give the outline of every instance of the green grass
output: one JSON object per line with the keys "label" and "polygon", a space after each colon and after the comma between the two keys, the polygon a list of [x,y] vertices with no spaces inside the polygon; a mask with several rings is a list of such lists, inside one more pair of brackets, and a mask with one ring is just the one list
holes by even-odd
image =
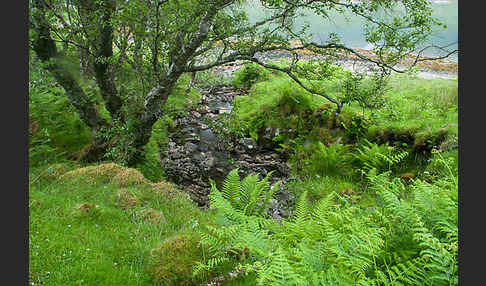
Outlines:
{"label": "green grass", "polygon": [[[147,258],[151,249],[168,237],[182,233],[194,232],[200,224],[209,219],[209,214],[201,211],[187,198],[181,195],[170,195],[166,192],[155,192],[152,187],[146,184],[134,185],[124,188],[127,192],[132,193],[138,198],[139,203],[132,207],[124,207],[116,197],[121,188],[115,183],[106,183],[114,173],[110,173],[93,178],[92,174],[80,174],[70,179],[63,177],[52,181],[42,177],[29,186],[29,261],[30,281],[32,285],[154,285],[147,264]],[[154,210],[163,213],[161,222],[155,223],[142,214],[143,210]],[[99,206],[86,213],[80,210],[79,205],[85,203]]]}
{"label": "green grass", "polygon": [[451,132],[457,134],[458,113],[458,101],[457,80],[453,79],[427,79],[413,78],[406,75],[396,75],[391,78],[389,90],[386,97],[389,103],[387,109],[376,114],[376,126],[381,128],[385,127],[402,128],[414,128],[421,132],[432,132],[442,128],[446,128]]}
{"label": "green grass", "polygon": [[288,109],[283,111],[285,115],[293,111],[301,111],[307,108],[316,108],[327,101],[327,100],[319,96],[314,96],[296,84],[291,79],[284,75],[272,75],[269,80],[257,83],[251,88],[249,96],[245,97],[238,97],[235,99],[238,106],[238,115],[241,120],[244,120],[259,112],[270,111],[278,106]]}
{"label": "green grass", "polygon": [[[457,79],[423,79],[399,74],[395,74],[390,78],[389,89],[384,96],[388,103],[383,110],[374,110],[364,109],[364,115],[372,119],[376,128],[392,127],[397,128],[410,128],[422,132],[435,131],[441,128],[447,128],[452,132],[457,133],[457,111],[458,104]],[[289,111],[298,111],[306,108],[315,109],[323,104],[328,103],[334,108],[336,107],[321,96],[310,94],[286,76],[281,74],[274,74],[266,81],[256,83],[252,88],[248,97],[237,98],[239,115],[240,120],[246,120],[257,113],[271,110],[279,107],[279,103],[284,99]],[[324,91],[332,97],[339,97],[342,93],[342,77],[338,75],[325,80],[312,81],[311,85]],[[363,109],[355,103],[343,106],[343,113],[349,112],[361,114]],[[282,102],[281,107],[285,107]]]}

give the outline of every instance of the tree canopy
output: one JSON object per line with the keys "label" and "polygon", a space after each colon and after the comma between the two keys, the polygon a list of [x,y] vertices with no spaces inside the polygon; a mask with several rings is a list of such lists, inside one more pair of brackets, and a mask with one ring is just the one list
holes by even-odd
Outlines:
{"label": "tree canopy", "polygon": [[[130,135],[130,148],[127,161],[129,165],[134,165],[140,158],[141,151],[150,139],[153,125],[163,115],[165,103],[181,75],[202,71],[239,60],[253,62],[266,68],[284,72],[298,84],[311,93],[325,97],[336,106],[339,114],[343,103],[327,94],[325,88],[309,84],[309,79],[327,76],[324,70],[297,64],[302,50],[313,52],[315,62],[333,63],[345,54],[351,54],[376,66],[382,75],[392,71],[403,72],[412,67],[400,70],[397,66],[405,56],[415,55],[415,64],[428,58],[420,57],[425,48],[420,48],[433,31],[441,25],[433,16],[429,0],[259,0],[266,17],[255,22],[250,20],[245,10],[245,0],[167,0],[163,1],[139,0],[30,0],[30,46],[44,66],[64,89],[83,122],[93,130],[94,138],[92,147],[86,156],[86,160],[96,160],[106,152],[107,140],[98,135],[102,129],[118,124],[124,125]],[[314,42],[307,26],[296,25],[295,20],[304,10],[321,16],[323,21],[330,21],[332,11],[343,15],[350,12],[366,20],[363,37],[374,47],[372,57],[343,44],[336,34],[330,33],[326,42]],[[82,87],[81,77],[94,80],[110,117],[103,116]],[[261,55],[273,51],[287,51],[294,57],[287,65],[278,65],[262,59]],[[81,68],[72,64],[72,57],[81,62]],[[444,50],[443,58],[449,56],[453,52]]]}

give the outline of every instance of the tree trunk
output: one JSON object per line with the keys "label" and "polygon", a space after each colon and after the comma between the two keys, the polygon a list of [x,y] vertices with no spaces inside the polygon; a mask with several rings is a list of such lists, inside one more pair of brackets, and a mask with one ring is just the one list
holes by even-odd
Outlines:
{"label": "tree trunk", "polygon": [[134,166],[143,159],[143,147],[149,142],[152,132],[153,125],[161,118],[161,107],[165,104],[177,81],[180,76],[180,73],[178,76],[174,75],[174,77],[165,81],[162,85],[159,85],[150,91],[146,98],[145,109],[146,111],[141,115],[132,131],[135,138],[132,144],[133,152],[129,155],[128,166]]}
{"label": "tree trunk", "polygon": [[41,61],[46,64],[46,69],[53,75],[56,80],[64,89],[71,103],[76,109],[81,120],[91,128],[94,136],[92,146],[90,150],[97,151],[94,153],[99,153],[99,150],[104,148],[106,144],[101,138],[97,138],[96,133],[102,126],[109,126],[108,122],[99,114],[90,98],[85,93],[69,69],[62,64],[62,56],[58,51],[55,43],[50,34],[51,28],[45,18],[45,7],[42,1],[34,1],[35,9],[33,15],[33,22],[36,33],[36,36],[33,42],[33,49]]}

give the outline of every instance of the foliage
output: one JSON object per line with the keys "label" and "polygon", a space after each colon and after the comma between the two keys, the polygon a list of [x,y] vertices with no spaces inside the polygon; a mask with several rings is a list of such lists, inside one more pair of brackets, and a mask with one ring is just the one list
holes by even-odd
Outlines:
{"label": "foliage", "polygon": [[424,179],[428,181],[436,181],[448,177],[453,176],[457,176],[457,173],[452,173],[458,170],[458,150],[442,152],[434,149],[432,152],[432,156],[429,161],[423,173],[424,175]]}
{"label": "foliage", "polygon": [[322,176],[317,174],[312,177],[305,177],[299,180],[293,180],[286,185],[287,189],[292,192],[295,196],[298,196],[304,192],[307,192],[307,197],[311,203],[317,202],[317,201],[333,192],[340,194],[345,194],[358,197],[361,195],[358,191],[360,186],[355,182],[350,181],[349,177],[341,176]]}
{"label": "foliage", "polygon": [[209,88],[213,86],[222,85],[230,85],[232,82],[232,77],[228,76],[223,73],[219,73],[216,71],[210,70],[206,70],[208,71],[204,71],[196,73],[196,81],[195,85],[199,88]]}
{"label": "foliage", "polygon": [[[390,178],[390,171],[377,175],[375,169],[366,175],[371,184],[370,190],[377,194],[377,206],[364,211],[359,206],[351,204],[341,196],[334,192],[330,193],[312,207],[307,200],[307,192],[303,192],[300,196],[292,219],[276,223],[269,222],[261,217],[246,216],[232,206],[231,201],[239,198],[236,191],[226,192],[233,195],[224,197],[217,191],[213,192],[214,209],[221,215],[235,220],[226,220],[221,227],[211,227],[209,232],[203,232],[202,240],[212,251],[210,260],[216,261],[229,260],[224,254],[226,249],[237,249],[248,248],[248,256],[241,257],[240,267],[256,274],[256,285],[457,285],[457,186],[451,175],[442,185],[436,185],[417,180],[409,189],[397,178]],[[205,264],[205,269],[211,269],[211,264]]]}
{"label": "foliage", "polygon": [[[293,84],[336,105],[338,114],[342,106],[341,98],[329,92],[327,87],[314,82],[328,79],[333,74],[352,76],[334,65],[343,57],[351,54],[380,67],[384,75],[427,40],[434,28],[441,25],[432,15],[430,3],[426,0],[380,1],[310,2],[264,1],[260,2],[264,18],[256,22],[251,22],[245,10],[244,1],[141,1],[77,1],[68,5],[63,1],[29,1],[29,46],[43,64],[42,68],[49,72],[68,96],[70,102],[78,112],[81,121],[96,133],[102,127],[109,128],[113,125],[124,133],[116,139],[126,136],[130,137],[119,144],[119,150],[128,153],[120,156],[133,167],[143,157],[143,148],[150,140],[152,127],[163,115],[168,96],[180,78],[189,73],[203,72],[219,66],[242,61],[252,62],[236,73],[234,83],[248,88],[269,75],[268,69],[289,77]],[[340,15],[357,14],[365,20],[363,32],[366,41],[375,47],[376,56],[369,57],[342,44],[337,34],[332,33],[326,43],[314,43],[308,25],[294,25],[301,10],[307,10],[328,22],[330,13],[336,12]],[[376,107],[381,101],[383,84],[372,84],[356,89],[345,85],[348,97],[344,101],[354,100],[367,107]],[[283,65],[261,60],[257,56],[269,52],[285,52],[293,57]],[[308,63],[298,64],[298,53],[318,55]],[[93,152],[100,152],[99,148],[92,148]],[[351,79],[348,83],[362,82]],[[112,152],[108,157],[118,156]]]}
{"label": "foliage", "polygon": [[64,95],[65,93],[61,86],[55,83],[52,77],[47,73],[34,61],[29,61],[29,165],[33,167],[44,165],[48,162],[54,162],[71,153],[80,149],[89,143],[91,135],[90,131],[77,116],[76,111]]}
{"label": "foliage", "polygon": [[372,124],[369,129],[369,134],[368,138],[373,138],[377,137],[380,130],[392,130],[395,134],[404,133],[408,133],[414,137],[409,144],[413,144],[417,133],[424,133],[437,134],[440,129],[445,128],[452,134],[457,134],[457,126],[458,118],[457,113],[458,107],[457,102],[458,98],[457,85],[457,79],[412,79],[404,75],[396,74],[390,77],[389,88],[386,94],[386,104],[379,112],[374,115]]}
{"label": "foliage", "polygon": [[253,63],[249,63],[251,64],[246,64],[235,72],[233,77],[232,84],[238,87],[242,87],[248,89],[252,87],[255,83],[263,81],[267,79],[269,75],[269,71],[262,67]]}
{"label": "foliage", "polygon": [[344,104],[355,102],[362,108],[364,114],[364,109],[376,110],[385,106],[385,99],[384,95],[387,90],[387,76],[374,73],[368,78],[366,74],[356,73],[346,73],[345,78],[342,83],[344,92],[344,97],[340,100]]}
{"label": "foliage", "polygon": [[311,155],[303,160],[302,163],[304,167],[301,174],[306,174],[309,176],[313,176],[318,175],[323,177],[326,176],[341,176],[349,167],[349,146],[342,144],[330,144],[328,147],[321,142],[317,142],[316,146],[310,150]]}
{"label": "foliage", "polygon": [[[240,1],[78,1],[70,5],[57,1],[31,1],[30,43],[37,56],[30,61],[29,100],[29,157],[31,166],[29,188],[29,282],[44,285],[103,285],[107,284],[152,285],[192,285],[213,278],[216,273],[234,271],[246,274],[233,285],[376,285],[457,285],[457,80],[424,80],[393,75],[387,82],[386,72],[368,77],[350,72],[334,63],[349,51],[332,34],[325,46],[312,43],[305,27],[298,29],[293,24],[299,9],[309,9],[329,21],[328,12],[349,10],[373,21],[364,26],[366,39],[375,46],[380,66],[392,66],[424,40],[435,24],[427,1],[292,1],[263,1],[262,9],[269,12],[265,21],[254,25],[248,21]],[[171,185],[162,181],[159,154],[167,143],[173,115],[184,112],[199,100],[200,93],[189,86],[206,87],[216,84],[230,84],[229,79],[211,72],[211,68],[241,60],[251,60],[235,73],[233,84],[250,89],[249,97],[238,97],[227,127],[239,135],[261,140],[267,127],[274,133],[273,143],[280,143],[282,153],[293,152],[294,179],[287,187],[298,199],[290,218],[277,221],[267,215],[268,206],[279,185],[269,186],[268,178],[253,174],[241,179],[236,169],[229,173],[220,190],[211,182],[211,211],[201,212],[188,198]],[[135,167],[142,172],[115,164],[80,166],[72,162],[47,165],[91,143],[93,133],[109,146],[104,158]],[[434,151],[425,171],[407,183],[392,175],[413,160],[411,148],[448,150],[442,153]],[[257,60],[260,51],[288,52],[291,59],[278,62]],[[102,118],[94,126],[78,104],[81,99]],[[42,45],[49,37],[57,52],[47,60]],[[387,11],[396,5],[406,8],[406,14],[395,17]],[[333,98],[346,105],[338,116],[329,102]],[[297,55],[311,52],[318,56],[313,60],[301,61]],[[142,159],[133,164],[132,155],[138,151]],[[76,96],[76,83],[85,96]],[[121,107],[110,109],[118,97]],[[354,180],[357,172],[367,180]],[[196,71],[195,83],[189,77]]]}
{"label": "foliage", "polygon": [[351,155],[354,159],[354,164],[360,167],[362,173],[367,173],[373,169],[375,169],[379,172],[391,171],[393,167],[399,163],[408,155],[408,151],[397,151],[395,147],[391,146],[387,143],[380,145],[371,142],[364,138],[361,143],[360,148],[358,148]]}
{"label": "foliage", "polygon": [[262,255],[253,251],[256,246],[252,243],[258,243],[258,247],[265,247],[263,238],[266,234],[261,231],[261,226],[271,221],[266,218],[266,207],[269,201],[278,187],[278,182],[269,189],[268,179],[271,174],[268,174],[263,180],[259,180],[257,174],[252,174],[241,180],[238,174],[238,169],[234,169],[228,175],[224,181],[221,192],[211,180],[210,204],[211,208],[218,211],[218,216],[222,219],[223,227],[206,226],[206,230],[201,233],[201,243],[209,248],[209,253],[210,257],[206,263],[198,263],[194,270],[195,274],[213,269],[215,267],[231,261],[244,259],[248,256]]}

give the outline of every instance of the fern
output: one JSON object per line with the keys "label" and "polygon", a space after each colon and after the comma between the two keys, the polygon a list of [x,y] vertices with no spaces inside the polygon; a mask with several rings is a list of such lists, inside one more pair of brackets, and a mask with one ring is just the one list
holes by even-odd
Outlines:
{"label": "fern", "polygon": [[[237,198],[241,197],[241,187],[240,178],[238,174],[238,169],[233,169],[235,170],[230,171],[226,178],[225,179],[222,185],[222,189],[221,191],[223,196],[226,200],[230,202],[233,207],[237,208],[241,205],[240,204],[237,200]],[[212,192],[214,189],[213,187]]]}
{"label": "fern", "polygon": [[[237,250],[247,249],[250,254],[251,258],[261,257],[265,255],[272,249],[268,239],[266,228],[271,221],[265,218],[264,212],[267,201],[271,198],[276,186],[270,190],[265,195],[265,190],[269,187],[268,179],[271,174],[267,175],[262,181],[258,180],[258,175],[254,174],[248,176],[241,181],[238,175],[236,168],[228,174],[223,183],[222,191],[219,191],[214,181],[210,181],[211,185],[210,200],[210,207],[218,212],[226,221],[226,225],[215,227],[208,225],[205,231],[201,231],[200,235],[202,244],[208,247],[210,258],[206,263],[198,263],[194,270],[194,276],[204,272],[208,272],[221,264],[234,262],[234,258],[230,258],[231,254],[236,254]],[[243,257],[244,260],[250,257]]]}
{"label": "fern", "polygon": [[350,154],[354,159],[356,164],[361,167],[362,173],[367,173],[371,170],[376,168],[378,172],[390,171],[393,167],[401,162],[408,156],[408,152],[404,150],[398,151],[393,147],[388,145],[387,143],[383,145],[378,145],[367,140],[363,138],[361,148],[356,149],[355,153]]}
{"label": "fern", "polygon": [[[307,199],[307,192],[301,193],[297,201],[293,217],[279,223],[266,217],[262,209],[264,198],[270,194],[267,178],[260,181],[256,175],[250,175],[237,184],[235,178],[228,179],[227,187],[231,186],[237,190],[226,190],[224,196],[213,183],[211,194],[211,207],[228,220],[219,227],[209,227],[201,236],[201,240],[210,250],[208,263],[196,265],[195,272],[208,271],[219,265],[230,263],[236,267],[246,267],[255,273],[257,285],[457,285],[457,192],[453,179],[438,185],[416,180],[406,187],[399,178],[392,177],[390,171],[378,175],[376,169],[371,169],[367,175],[370,191],[376,193],[378,205],[365,211],[333,192],[321,199],[312,207]],[[229,250],[248,248],[250,255],[238,261],[228,255]],[[388,164],[399,162],[407,155],[390,155]],[[401,195],[405,192],[410,193],[406,199]]]}
{"label": "fern", "polygon": [[262,269],[257,272],[258,276],[257,283],[259,285],[286,286],[296,285],[297,286],[302,286],[307,284],[305,279],[300,275],[294,271],[294,268],[290,265],[289,261],[281,247],[278,247],[274,252],[269,255],[269,259]]}
{"label": "fern", "polygon": [[[403,200],[398,198],[396,194],[388,191],[388,188],[398,189],[396,180],[387,180],[388,174],[382,174],[371,178],[378,195],[383,199],[384,205],[398,219],[405,223],[414,240],[420,248],[419,257],[416,261],[420,261],[423,263],[418,267],[426,272],[417,271],[417,267],[411,267],[416,264],[407,264],[408,268],[402,265],[400,269],[407,270],[402,276],[414,281],[422,276],[421,284],[428,285],[455,285],[457,280],[457,221],[454,217],[453,212],[457,212],[457,203],[455,203],[446,195],[434,195],[434,191],[447,192],[455,192],[458,190],[450,189],[445,189],[437,190],[436,186],[417,180],[412,188],[413,197],[409,200]],[[438,207],[439,205],[448,206],[444,208]]]}

